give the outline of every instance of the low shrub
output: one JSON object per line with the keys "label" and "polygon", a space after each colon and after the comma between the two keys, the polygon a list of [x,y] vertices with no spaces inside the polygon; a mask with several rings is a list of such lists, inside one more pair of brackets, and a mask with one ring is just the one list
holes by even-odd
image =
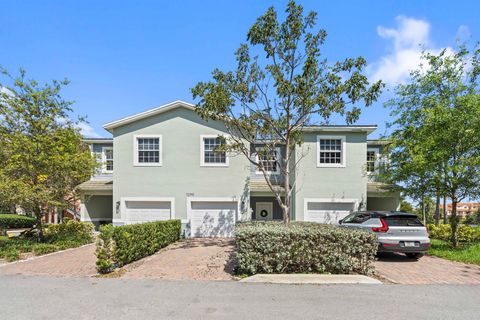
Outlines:
{"label": "low shrub", "polygon": [[81,246],[93,242],[93,233],[94,227],[92,223],[73,221],[73,220],[64,224],[54,225],[50,225],[44,229],[44,242],[38,244],[35,232],[27,234],[14,238],[0,237],[0,259],[5,259],[9,261],[14,261],[20,259],[22,253],[27,253],[32,252],[36,255],[42,255],[53,252]]}
{"label": "low shrub", "polygon": [[[466,225],[460,225],[457,232],[458,242],[469,242],[480,241],[480,227],[473,227]],[[451,237],[451,226],[448,224],[439,224],[441,225],[428,224],[427,228],[429,232],[429,236],[434,239],[437,239],[445,241],[450,241]]]}
{"label": "low shrub", "polygon": [[166,221],[160,221],[114,227],[110,225],[106,225],[100,226],[100,234],[97,241],[97,247],[96,251],[97,259],[96,265],[99,273],[107,273],[116,268],[150,255],[162,248],[178,240],[180,236],[181,226],[180,220],[170,220]]}
{"label": "low shrub", "polygon": [[31,217],[21,215],[13,214],[0,214],[0,229],[22,228],[30,228],[34,226],[35,224],[35,219]]}
{"label": "low shrub", "polygon": [[69,220],[65,223],[57,224],[52,224],[48,226],[45,230],[45,237],[49,238],[49,242],[55,241],[70,240],[76,240],[80,241],[83,240],[91,242],[93,239],[94,225],[89,222],[82,222],[73,220]]}
{"label": "low shrub", "polygon": [[243,222],[237,224],[235,236],[236,242],[238,267],[237,272],[241,274],[272,273],[322,273],[345,274],[353,273],[368,274],[372,271],[378,244],[376,235],[364,231],[306,222],[291,222],[288,227],[280,222]]}
{"label": "low shrub", "polygon": [[56,245],[47,243],[41,243],[33,245],[33,253],[37,256],[43,255],[54,252],[59,250],[59,249]]}

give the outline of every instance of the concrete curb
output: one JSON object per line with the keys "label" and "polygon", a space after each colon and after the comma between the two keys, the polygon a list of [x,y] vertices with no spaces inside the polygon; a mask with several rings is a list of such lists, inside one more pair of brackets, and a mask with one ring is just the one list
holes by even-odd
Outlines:
{"label": "concrete curb", "polygon": [[361,275],[340,275],[318,274],[259,274],[240,280],[240,282],[249,283],[264,283],[287,284],[378,284],[382,284],[382,282],[376,279]]}

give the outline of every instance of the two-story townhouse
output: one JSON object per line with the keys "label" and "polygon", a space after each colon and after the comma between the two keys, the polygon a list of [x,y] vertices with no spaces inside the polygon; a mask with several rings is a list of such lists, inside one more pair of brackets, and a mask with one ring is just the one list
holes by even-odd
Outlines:
{"label": "two-story townhouse", "polygon": [[[102,168],[93,178],[77,187],[81,194],[81,219],[99,224],[111,222],[117,225],[175,218],[181,219],[186,236],[229,236],[233,234],[235,222],[243,220],[273,220],[282,218],[281,210],[263,176],[243,155],[228,154],[215,150],[220,143],[219,135],[229,136],[223,123],[216,121],[205,121],[197,115],[192,104],[178,101],[106,124],[104,128],[112,133],[113,139],[87,139],[92,151],[102,162]],[[375,170],[378,165],[384,141],[367,140],[367,135],[374,131],[376,126],[362,126],[329,126],[307,127],[304,131],[304,144],[294,152],[297,159],[302,158],[290,178],[291,184],[295,191],[292,200],[291,218],[295,220],[334,223],[355,209],[395,210],[398,206],[398,194],[389,191],[385,185],[374,181]],[[282,177],[275,162],[265,158],[265,166],[270,167],[269,178],[281,192]],[[259,143],[251,148],[261,148],[263,143]],[[275,152],[286,152],[281,146]]]}

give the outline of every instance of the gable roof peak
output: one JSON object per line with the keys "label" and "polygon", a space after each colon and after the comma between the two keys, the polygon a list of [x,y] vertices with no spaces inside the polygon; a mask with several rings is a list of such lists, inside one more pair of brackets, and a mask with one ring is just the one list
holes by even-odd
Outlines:
{"label": "gable roof peak", "polygon": [[190,110],[194,110],[195,105],[181,100],[177,100],[167,104],[156,107],[133,115],[117,120],[104,124],[103,128],[110,132],[115,128],[121,126],[155,115],[177,108],[181,107],[186,108]]}

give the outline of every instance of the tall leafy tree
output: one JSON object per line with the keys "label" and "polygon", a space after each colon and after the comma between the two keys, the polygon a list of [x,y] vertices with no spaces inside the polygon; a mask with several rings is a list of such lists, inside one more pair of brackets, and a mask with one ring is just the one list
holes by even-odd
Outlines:
{"label": "tall leafy tree", "polygon": [[46,211],[54,207],[61,208],[67,206],[66,200],[72,193],[75,186],[89,178],[96,166],[95,162],[87,146],[83,142],[77,126],[81,119],[75,121],[71,119],[72,109],[72,102],[64,100],[60,94],[61,88],[69,83],[65,81],[55,81],[41,86],[36,80],[27,79],[25,71],[21,70],[19,76],[14,78],[6,71],[2,70],[9,84],[0,83],[0,164],[0,197],[7,202],[17,204],[29,213],[33,213],[37,220],[37,234],[40,242],[43,238],[42,224],[41,220]]}
{"label": "tall leafy tree", "polygon": [[480,168],[480,106],[479,83],[480,65],[479,61],[480,51],[478,47],[468,51],[467,46],[462,46],[454,53],[444,50],[437,55],[428,53],[423,53],[423,62],[417,70],[411,72],[409,82],[398,86],[395,90],[395,97],[386,104],[392,108],[392,114],[395,119],[392,124],[390,167],[388,172],[392,181],[401,183],[408,190],[414,190],[433,195],[438,193],[449,197],[452,202],[452,216],[450,220],[452,228],[452,243],[455,247],[458,241],[457,236],[458,218],[456,210],[456,204],[466,198],[476,198],[480,193],[480,177],[478,173]]}
{"label": "tall leafy tree", "polygon": [[[363,57],[350,58],[330,64],[321,54],[327,34],[325,30],[316,28],[317,13],[313,12],[305,14],[302,6],[290,1],[286,9],[285,21],[279,21],[276,10],[272,7],[259,17],[248,32],[246,43],[240,45],[236,52],[237,68],[232,71],[213,70],[211,81],[198,83],[192,90],[194,99],[198,99],[197,111],[203,118],[223,121],[230,134],[221,148],[227,151],[241,153],[262,172],[268,185],[282,209],[284,222],[288,224],[292,193],[294,188],[292,176],[301,157],[294,158],[294,149],[303,143],[302,132],[305,126],[325,123],[334,113],[343,116],[348,124],[355,122],[360,116],[360,104],[369,106],[377,99],[383,86],[380,81],[370,85],[363,72],[366,62]],[[260,160],[275,161],[282,176],[282,181],[272,181],[264,162]],[[282,145],[286,150],[285,154],[278,154],[275,150]],[[252,148],[257,143],[263,144],[261,148]],[[283,184],[283,191],[276,184]]]}

